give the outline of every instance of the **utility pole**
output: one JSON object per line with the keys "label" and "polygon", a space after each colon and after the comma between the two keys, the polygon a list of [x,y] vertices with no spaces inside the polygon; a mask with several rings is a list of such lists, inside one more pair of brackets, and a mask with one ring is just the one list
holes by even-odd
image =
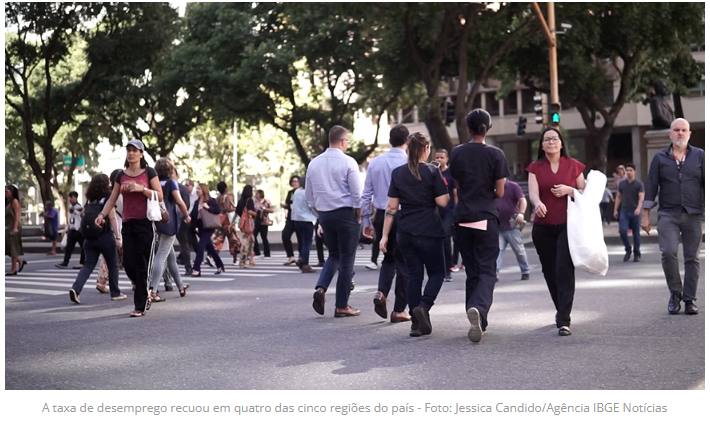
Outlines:
{"label": "utility pole", "polygon": [[[549,45],[550,83],[550,91],[549,104],[559,104],[558,78],[557,71],[557,60],[556,37],[556,27],[554,7],[554,2],[548,2],[548,18],[546,23],[545,19],[537,2],[532,2],[533,8],[543,28],[544,33],[546,34]],[[552,122],[550,118],[545,124],[555,127],[559,126],[559,122]]]}

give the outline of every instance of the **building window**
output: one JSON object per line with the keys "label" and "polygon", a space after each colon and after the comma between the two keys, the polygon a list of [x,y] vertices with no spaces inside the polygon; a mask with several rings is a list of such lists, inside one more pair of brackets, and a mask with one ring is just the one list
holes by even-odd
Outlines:
{"label": "building window", "polygon": [[522,105],[522,113],[535,113],[534,106],[534,100],[535,92],[531,89],[521,89]]}
{"label": "building window", "polygon": [[486,111],[488,111],[491,116],[495,117],[500,115],[499,101],[496,97],[496,92],[489,92],[485,93],[486,99]]}
{"label": "building window", "polygon": [[513,90],[508,94],[504,100],[504,115],[515,115],[518,113],[517,108],[517,91]]}
{"label": "building window", "polygon": [[691,98],[693,98],[704,97],[705,85],[703,80],[695,87],[690,89],[686,97]]}
{"label": "building window", "polygon": [[475,96],[473,104],[472,109],[481,108],[481,94],[480,93]]}

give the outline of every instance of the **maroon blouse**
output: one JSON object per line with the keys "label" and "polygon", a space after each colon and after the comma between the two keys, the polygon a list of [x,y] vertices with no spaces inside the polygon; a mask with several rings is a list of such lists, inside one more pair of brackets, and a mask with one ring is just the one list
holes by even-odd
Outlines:
{"label": "maroon blouse", "polygon": [[557,173],[553,173],[550,162],[544,157],[532,163],[525,169],[530,173],[535,174],[539,189],[539,197],[542,203],[546,206],[547,210],[545,217],[534,216],[534,224],[553,225],[558,225],[567,223],[567,195],[560,197],[556,197],[551,190],[555,185],[565,185],[576,188],[576,178],[583,172],[585,165],[574,159],[570,158],[560,157],[559,167]]}

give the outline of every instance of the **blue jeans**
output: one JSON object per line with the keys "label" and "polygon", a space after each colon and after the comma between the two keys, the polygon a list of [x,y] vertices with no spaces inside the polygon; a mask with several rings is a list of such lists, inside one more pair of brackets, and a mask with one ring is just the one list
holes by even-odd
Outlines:
{"label": "blue jeans", "polygon": [[109,286],[111,297],[119,296],[121,292],[118,285],[119,273],[117,247],[115,237],[112,231],[106,231],[97,240],[84,240],[82,248],[85,255],[85,261],[84,265],[79,272],[75,281],[72,287],[78,294],[80,294],[86,282],[97,265],[100,254],[104,256],[107,265],[109,276]]}
{"label": "blue jeans", "polygon": [[153,260],[150,289],[157,293],[160,280],[163,276],[164,270],[167,263],[167,267],[179,290],[182,289],[183,285],[178,268],[175,254],[173,248],[173,244],[175,240],[175,236],[169,236],[164,234],[160,234],[158,247]]}
{"label": "blue jeans", "polygon": [[[398,230],[397,235],[398,248],[403,252],[409,276],[409,283],[407,289],[407,296],[410,313],[415,307],[421,306],[429,310],[433,305],[442,286],[445,274],[445,266],[443,238],[424,236],[416,236]],[[428,276],[428,280],[422,294],[424,274],[425,267]],[[412,320],[416,323],[416,318],[412,315]]]}
{"label": "blue jeans", "polygon": [[349,207],[319,213],[319,221],[323,229],[323,238],[329,251],[329,255],[321,272],[315,288],[322,287],[326,292],[337,270],[339,272],[336,287],[336,299],[335,306],[342,309],[347,307],[350,294],[350,284],[353,274],[354,263],[360,232],[360,224],[357,220],[354,209]]}
{"label": "blue jeans", "polygon": [[530,270],[524,245],[521,231],[516,229],[515,229],[500,231],[499,234],[499,242],[500,252],[498,256],[497,263],[496,277],[497,278],[503,263],[503,253],[509,243],[516,257],[522,274],[530,274]]}
{"label": "blue jeans", "polygon": [[295,226],[298,233],[300,233],[301,241],[299,245],[299,258],[303,264],[308,265],[309,261],[310,249],[312,245],[313,236],[314,232],[314,226],[312,222],[294,221]]}
{"label": "blue jeans", "polygon": [[628,231],[630,227],[633,234],[633,240],[634,244],[633,249],[634,256],[640,256],[640,245],[641,241],[640,236],[640,223],[641,215],[634,215],[634,211],[627,211],[621,210],[619,213],[619,231],[621,239],[625,247],[626,252],[631,252],[632,249],[628,237]]}

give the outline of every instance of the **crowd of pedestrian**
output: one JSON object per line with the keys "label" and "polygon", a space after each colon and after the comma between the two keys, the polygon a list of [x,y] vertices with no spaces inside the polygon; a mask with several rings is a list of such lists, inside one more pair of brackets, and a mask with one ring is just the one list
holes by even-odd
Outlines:
{"label": "crowd of pedestrian", "polygon": [[[412,338],[432,334],[432,313],[440,288],[457,270],[466,269],[464,306],[469,323],[468,340],[479,343],[487,330],[494,289],[502,270],[504,252],[510,244],[519,266],[521,280],[529,280],[531,271],[522,237],[528,203],[520,185],[508,180],[509,168],[504,151],[485,142],[492,123],[490,114],[477,108],[466,116],[469,139],[449,152],[443,148],[432,153],[428,135],[397,125],[390,130],[390,150],[370,161],[363,184],[357,162],[345,153],[351,141],[347,129],[336,125],[329,131],[329,148],[311,162],[304,176],[293,175],[282,208],[287,211],[281,239],[288,259],[283,265],[297,265],[304,274],[323,267],[316,281],[312,307],[320,316],[325,313],[326,293],[337,271],[334,317],[354,317],[362,314],[349,303],[353,283],[355,254],[359,243],[370,241],[384,256],[381,268],[374,253],[369,268],[380,271],[373,302],[375,314],[394,323],[410,322]],[[173,281],[183,298],[189,286],[183,277],[201,277],[204,257],[219,275],[227,270],[218,252],[227,240],[233,264],[245,269],[256,266],[255,256],[262,254],[256,237],[261,236],[264,259],[271,256],[268,234],[276,210],[261,190],[246,184],[236,202],[225,181],[217,184],[218,197],[212,198],[209,186],[187,180],[180,185],[175,167],[168,158],[160,158],[153,169],[146,164],[142,141],[129,141],[124,169],[93,177],[86,194],[86,204],[78,204],[76,191],[69,194],[69,221],[64,259],[56,266],[67,269],[76,243],[82,244],[78,275],[70,293],[71,302],[80,303],[82,288],[97,265],[102,267],[96,289],[118,301],[126,298],[118,286],[119,268],[123,265],[135,291],[133,317],[143,316],[153,303],[165,301],[158,291],[162,279],[168,291]],[[671,146],[653,156],[646,186],[635,178],[636,166],[631,162],[615,171],[616,198],[604,196],[619,221],[619,232],[626,251],[623,261],[640,261],[640,229],[650,231],[650,208],[659,205],[658,228],[662,265],[671,295],[667,312],[678,314],[684,301],[686,314],[697,314],[696,297],[699,267],[699,249],[704,211],[704,150],[689,147],[689,122],[677,118],[670,127]],[[575,267],[570,252],[567,225],[567,200],[585,189],[584,164],[571,157],[562,132],[550,127],[541,133],[536,161],[527,166],[532,238],[555,311],[555,321],[559,336],[571,336],[571,316],[575,293]],[[6,186],[6,250],[12,261],[8,277],[23,271],[19,194],[14,186]],[[57,212],[49,202],[45,210],[45,237],[54,242],[50,254],[56,252]],[[686,277],[681,281],[676,253],[682,241]],[[162,201],[166,216],[150,217],[151,202]],[[311,265],[310,252],[315,237],[318,262]],[[387,302],[394,282],[394,302],[390,313]],[[179,258],[172,247],[176,240],[180,245]],[[294,232],[298,241],[295,250],[291,240]],[[186,267],[183,275],[178,269],[178,263]],[[628,239],[629,229],[633,235],[633,246]]]}

